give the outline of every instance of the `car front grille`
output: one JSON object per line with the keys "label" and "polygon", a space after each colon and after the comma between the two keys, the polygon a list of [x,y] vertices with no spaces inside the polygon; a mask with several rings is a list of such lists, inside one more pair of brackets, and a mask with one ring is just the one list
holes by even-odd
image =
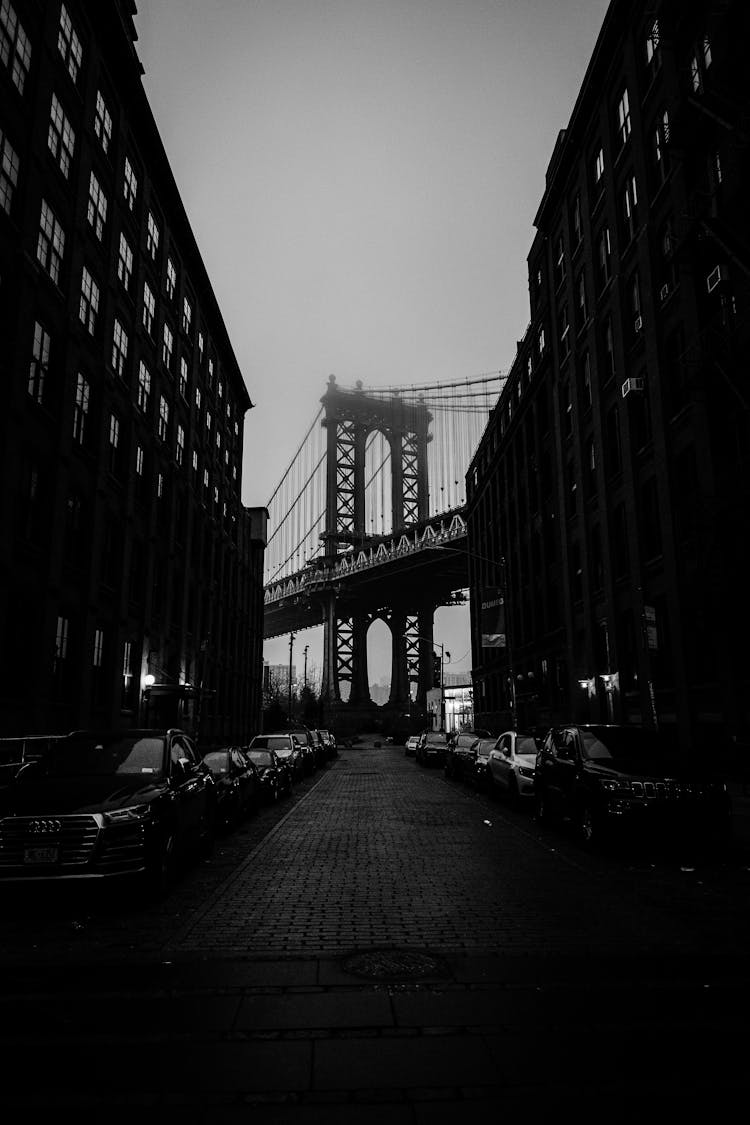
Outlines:
{"label": "car front grille", "polygon": [[97,818],[91,814],[34,817],[11,817],[0,820],[0,869],[25,866],[25,856],[30,849],[46,848],[57,849],[56,867],[67,872],[90,864],[96,846],[99,829]]}

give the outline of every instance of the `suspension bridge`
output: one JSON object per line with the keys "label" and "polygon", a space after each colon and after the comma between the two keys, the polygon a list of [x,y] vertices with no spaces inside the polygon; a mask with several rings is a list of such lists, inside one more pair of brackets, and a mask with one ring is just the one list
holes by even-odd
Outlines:
{"label": "suspension bridge", "polygon": [[331,375],[318,410],[269,501],[269,531],[264,574],[264,638],[324,626],[322,695],[331,723],[341,730],[384,712],[370,700],[367,664],[367,631],[378,618],[391,629],[391,695],[385,710],[425,712],[427,692],[433,685],[433,618],[437,607],[458,603],[468,582],[465,511],[465,474],[507,376],[500,371],[457,382],[374,388],[342,388]]}

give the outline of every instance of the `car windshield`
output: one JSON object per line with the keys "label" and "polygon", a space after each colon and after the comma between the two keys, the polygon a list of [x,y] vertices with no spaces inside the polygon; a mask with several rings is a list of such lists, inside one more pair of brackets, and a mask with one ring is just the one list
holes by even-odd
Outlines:
{"label": "car windshield", "polygon": [[488,756],[490,752],[496,745],[496,739],[481,739],[476,745],[476,750],[478,755],[484,757]]}
{"label": "car windshield", "polygon": [[226,773],[228,770],[228,760],[229,756],[227,751],[214,751],[205,755],[204,762],[213,773]]}
{"label": "car windshield", "polygon": [[78,736],[64,739],[50,749],[37,764],[37,771],[49,777],[155,775],[161,774],[164,766],[164,738],[157,735],[143,736],[119,735],[110,737]]}
{"label": "car windshield", "polygon": [[606,760],[623,761],[647,758],[664,758],[670,756],[671,747],[657,732],[634,727],[605,730],[582,730],[584,758],[596,761]]}
{"label": "car windshield", "polygon": [[445,735],[438,733],[427,735],[426,744],[444,746],[446,743],[446,739]]}
{"label": "car windshield", "polygon": [[248,752],[249,759],[257,766],[269,766],[273,765],[273,757],[270,751],[266,750],[251,748]]}
{"label": "car windshield", "polygon": [[288,749],[289,745],[289,736],[285,735],[271,735],[267,736],[259,736],[254,739],[252,743],[252,749],[272,749],[278,751],[282,749]]}
{"label": "car windshield", "polygon": [[519,736],[516,738],[515,751],[517,755],[530,755],[535,756],[537,752],[537,746],[536,741],[533,736]]}
{"label": "car windshield", "polygon": [[278,758],[283,759],[292,758],[292,751],[287,744],[280,747],[276,748],[276,753]]}

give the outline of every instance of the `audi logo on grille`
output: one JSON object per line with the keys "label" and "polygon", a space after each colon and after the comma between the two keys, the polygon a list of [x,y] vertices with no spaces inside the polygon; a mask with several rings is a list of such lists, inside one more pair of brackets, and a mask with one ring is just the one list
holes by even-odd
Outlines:
{"label": "audi logo on grille", "polygon": [[34,819],[29,822],[28,827],[28,831],[33,834],[49,834],[62,832],[62,822],[57,819]]}

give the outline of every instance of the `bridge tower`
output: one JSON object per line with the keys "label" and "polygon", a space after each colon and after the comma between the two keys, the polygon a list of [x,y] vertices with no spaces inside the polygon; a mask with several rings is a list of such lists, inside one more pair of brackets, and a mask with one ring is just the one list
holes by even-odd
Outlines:
{"label": "bridge tower", "polygon": [[[360,727],[379,717],[387,718],[388,726],[396,726],[403,714],[426,715],[426,693],[433,684],[433,619],[438,604],[428,589],[398,591],[381,589],[375,580],[366,600],[349,601],[336,585],[323,594],[324,658],[322,692],[324,705],[339,729]],[[390,499],[392,536],[417,526],[429,518],[428,465],[427,451],[432,417],[424,402],[404,402],[397,393],[388,399],[366,394],[358,382],[355,390],[341,390],[332,374],[322,402],[327,436],[327,471],[324,563],[331,568],[345,553],[354,553],[378,541],[365,527],[365,452],[368,435],[379,430],[389,445],[391,470]],[[370,697],[367,657],[367,633],[372,623],[379,618],[390,628],[392,647],[390,699],[380,708]],[[411,684],[416,682],[416,699],[411,701]],[[344,684],[349,686],[348,699],[341,695]]]}

